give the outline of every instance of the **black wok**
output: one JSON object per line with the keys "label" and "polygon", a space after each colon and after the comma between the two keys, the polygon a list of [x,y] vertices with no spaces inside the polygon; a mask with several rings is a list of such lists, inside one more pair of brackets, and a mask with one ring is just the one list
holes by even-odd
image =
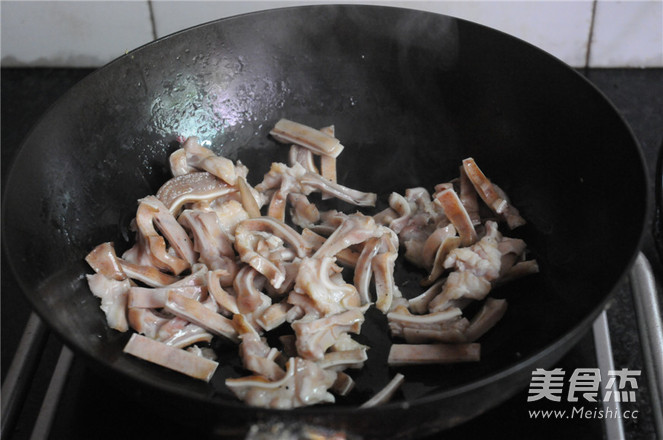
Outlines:
{"label": "black wok", "polygon": [[[648,209],[647,179],[642,155],[632,133],[605,97],[572,69],[537,48],[499,32],[451,17],[393,8],[347,5],[302,7],[267,11],[213,22],[166,37],[123,56],[84,79],[55,104],[26,139],[8,179],[3,209],[3,239],[13,270],[35,310],[65,343],[128,390],[160,410],[213,424],[219,433],[241,433],[254,421],[298,421],[345,430],[366,438],[404,437],[430,433],[464,422],[506,399],[526,385],[533,369],[551,367],[586,331],[628,269],[640,245]],[[286,149],[268,137],[269,128],[282,116],[318,127],[333,124],[346,148],[339,160],[339,181],[351,187],[385,195],[419,185],[428,187],[456,176],[461,159],[472,155],[491,178],[506,190],[529,224],[515,234],[526,239],[541,266],[541,273],[495,290],[494,296],[507,298],[511,307],[502,322],[483,338],[481,363],[403,368],[407,381],[389,405],[371,409],[356,408],[394,376],[384,361],[390,344],[381,315],[370,312],[360,340],[371,345],[369,364],[355,375],[358,388],[339,404],[281,412],[248,408],[234,399],[223,385],[224,377],[242,375],[233,358],[206,385],[122,354],[128,335],[109,330],[83,275],[90,272],[82,259],[96,244],[113,239],[120,250],[128,246],[127,228],[139,198],[152,193],[168,178],[167,157],[177,146],[177,136],[197,135],[210,141],[215,151],[250,166],[249,180],[256,184],[273,160],[285,161]],[[415,272],[400,263],[397,276],[407,297],[416,294]]]}

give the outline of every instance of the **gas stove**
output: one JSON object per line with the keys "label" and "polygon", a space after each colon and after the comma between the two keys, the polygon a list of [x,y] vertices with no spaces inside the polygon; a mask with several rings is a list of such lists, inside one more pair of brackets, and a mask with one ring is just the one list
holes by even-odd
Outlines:
{"label": "gas stove", "polygon": [[[661,376],[652,377],[653,365],[663,349],[657,342],[656,324],[646,320],[656,318],[654,311],[656,279],[662,280],[663,265],[649,234],[630,277],[619,285],[605,312],[599,316],[592,329],[553,369],[566,373],[565,378],[587,371],[601,371],[605,377],[609,371],[642,372],[636,379],[634,392],[620,399],[571,401],[567,383],[559,402],[548,398],[536,400],[534,373],[530,387],[521,391],[501,405],[470,421],[444,433],[444,439],[459,439],[488,434],[492,437],[556,439],[566,436],[585,439],[654,439],[663,434],[661,424]],[[2,273],[2,438],[9,440],[36,439],[98,439],[179,438],[183,436],[199,438],[218,438],[222,433],[203,426],[192,426],[183,421],[166,420],[143,401],[118,389],[115,382],[101,374],[84,360],[73,354],[33,315],[3,257]],[[41,115],[61,94],[92,71],[87,69],[2,69],[2,169],[3,181],[22,140]],[[607,95],[630,125],[641,144],[653,180],[656,157],[663,133],[663,69],[634,70],[630,69],[589,70],[582,73]],[[616,382],[600,388],[618,392]]]}

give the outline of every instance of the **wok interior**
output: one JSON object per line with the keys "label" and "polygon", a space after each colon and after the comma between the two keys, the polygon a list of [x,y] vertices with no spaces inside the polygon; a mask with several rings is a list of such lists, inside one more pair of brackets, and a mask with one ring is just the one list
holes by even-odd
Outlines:
{"label": "wok interior", "polygon": [[[383,203],[389,193],[415,186],[432,186],[456,177],[462,159],[472,155],[488,176],[506,190],[529,224],[513,234],[524,238],[540,263],[541,273],[494,290],[494,296],[507,298],[510,306],[503,321],[482,339],[482,361],[475,364],[402,368],[408,380],[395,399],[411,401],[484,378],[544,349],[574,328],[605,299],[636,252],[646,209],[645,179],[640,156],[628,129],[603,97],[567,66],[521,41],[480,26],[442,16],[406,10],[354,6],[306,8],[271,11],[214,22],[169,37],[128,54],[86,78],[57,103],[33,131],[20,152],[8,184],[5,205],[5,242],[11,262],[32,304],[65,341],[106,366],[171,392],[239,405],[223,385],[224,375],[242,376],[236,360],[221,368],[209,386],[121,354],[128,336],[107,329],[99,304],[86,287],[84,256],[99,242],[114,241],[121,250],[128,246],[126,226],[136,211],[136,200],[155,191],[168,178],[167,157],[177,146],[177,136],[197,135],[210,142],[216,152],[249,165],[249,181],[257,183],[273,161],[286,161],[287,148],[270,139],[267,132],[281,116],[316,127],[332,124],[345,148],[339,160],[339,182],[352,188],[379,193]],[[356,373],[357,387],[342,404],[354,405],[367,399],[395,374],[385,364],[389,343],[384,317],[372,311],[359,339],[371,346],[367,367]],[[407,297],[422,291],[416,285],[417,272],[399,262],[398,279]],[[618,183],[628,175],[628,185]]]}

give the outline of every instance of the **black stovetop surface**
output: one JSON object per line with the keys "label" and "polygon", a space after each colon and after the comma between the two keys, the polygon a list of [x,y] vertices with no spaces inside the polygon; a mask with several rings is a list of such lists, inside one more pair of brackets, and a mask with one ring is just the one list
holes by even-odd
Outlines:
{"label": "black stovetop surface", "polygon": [[[80,359],[74,358],[51,432],[50,439],[117,439],[158,438],[163,439],[183,437],[208,438],[209,434],[202,428],[162,419],[145,404],[133,400],[125,394],[113,391],[113,384]],[[3,187],[13,156],[30,129],[57,98],[93,70],[86,69],[3,69],[1,74],[2,132],[2,179]],[[629,124],[642,147],[653,180],[656,157],[663,135],[663,69],[590,69],[583,72],[614,104]],[[453,439],[468,438],[488,434],[494,438],[557,438],[601,439],[604,435],[600,419],[532,419],[529,410],[570,408],[570,404],[549,402],[542,404],[527,403],[527,390],[523,390],[505,403],[474,420],[435,437]],[[608,312],[615,367],[636,370],[643,367],[630,290],[625,283],[616,292]],[[3,248],[1,311],[1,362],[3,382],[31,310],[7,265]],[[22,413],[11,436],[15,440],[29,438],[61,346],[55,336],[50,336]],[[639,411],[638,419],[623,419],[627,439],[655,439],[646,379],[643,375],[638,384],[637,401],[626,404],[631,411]],[[591,332],[557,364],[566,371],[597,366]],[[649,236],[643,247],[643,253],[650,259],[658,280],[662,279],[662,266]]]}

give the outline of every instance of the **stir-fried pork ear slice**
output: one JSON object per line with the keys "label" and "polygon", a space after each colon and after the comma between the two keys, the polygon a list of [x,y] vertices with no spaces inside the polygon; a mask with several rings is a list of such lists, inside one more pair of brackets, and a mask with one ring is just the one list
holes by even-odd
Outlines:
{"label": "stir-fried pork ear slice", "polygon": [[178,213],[183,205],[189,203],[204,200],[211,200],[237,191],[237,189],[204,170],[176,176],[170,179],[160,187],[156,194],[156,196],[174,215]]}
{"label": "stir-fried pork ear slice", "polygon": [[[419,283],[423,286],[428,286],[434,283],[446,270],[444,263],[449,253],[461,245],[461,238],[455,235],[456,231],[452,224],[448,226],[437,230],[440,233],[434,237],[435,234],[430,237],[432,242],[433,241],[441,240],[435,253],[431,270],[429,275]],[[430,243],[428,239],[425,244],[422,253],[429,252],[427,246],[434,246],[436,243]]]}
{"label": "stir-fried pork ear slice", "polygon": [[348,332],[359,333],[365,318],[364,312],[368,305],[360,309],[353,309],[318,319],[304,319],[291,323],[297,337],[296,344],[298,355],[306,359],[321,360],[328,348],[335,344],[341,335]]}
{"label": "stir-fried pork ear slice", "polygon": [[186,152],[184,148],[179,148],[172,153],[169,157],[169,161],[171,173],[174,176],[178,176],[187,174],[192,173],[196,171],[196,169],[187,163]]}
{"label": "stir-fried pork ear slice", "polygon": [[209,172],[230,185],[235,185],[237,176],[234,163],[226,158],[217,155],[211,150],[200,145],[197,137],[189,137],[182,146],[186,153],[187,163],[192,167]]}
{"label": "stir-fried pork ear slice", "polygon": [[477,340],[495,325],[505,314],[508,306],[507,301],[503,299],[496,299],[488,297],[479,312],[473,317],[468,328],[466,329],[465,334],[468,341],[472,342]]}
{"label": "stir-fried pork ear slice", "polygon": [[[285,376],[285,371],[277,364],[276,359],[279,355],[278,350],[269,347],[265,341],[261,339],[260,335],[248,323],[237,326],[247,331],[240,331],[240,341],[239,354],[243,365],[246,369],[262,376],[269,380],[279,380]],[[240,314],[238,319],[245,319]]]}
{"label": "stir-fried pork ear slice", "polygon": [[291,215],[292,222],[296,225],[302,228],[308,228],[312,226],[320,220],[320,213],[316,205],[310,202],[305,195],[297,193],[289,193],[288,199],[292,206]]}
{"label": "stir-fried pork ear slice", "polygon": [[85,258],[86,261],[94,271],[110,278],[120,281],[126,279],[127,276],[118,260],[113,243],[109,242],[105,242],[95,247]]}
{"label": "stir-fried pork ear slice", "polygon": [[477,198],[477,193],[464,168],[461,164],[460,169],[460,174],[459,185],[460,189],[459,194],[459,198],[467,213],[473,225],[477,225],[481,224],[481,220],[479,212],[479,204]]}
{"label": "stir-fried pork ear slice", "polygon": [[335,383],[337,373],[320,368],[316,363],[299,358],[290,358],[287,363],[286,375],[278,381],[270,381],[261,376],[251,376],[235,379],[226,379],[226,386],[241,400],[252,406],[279,409],[288,409],[320,403],[333,403],[335,400],[333,395],[327,391]]}
{"label": "stir-fried pork ear slice", "polygon": [[341,273],[341,268],[334,264],[335,260],[333,257],[322,257],[320,258],[305,258],[301,261],[294,288],[295,292],[308,295],[312,300],[315,306],[323,315],[327,315],[341,312],[350,308],[359,307],[362,303],[355,287],[344,282],[342,278],[332,276]]}
{"label": "stir-fried pork ear slice", "polygon": [[[325,242],[328,239],[307,228],[303,228],[301,235],[305,242],[310,246],[313,251],[317,251]],[[358,259],[360,254],[349,248],[344,248],[336,254],[337,261],[345,266],[354,267],[357,265]]]}
{"label": "stir-fried pork ear slice", "polygon": [[539,272],[539,266],[537,260],[527,260],[525,261],[521,261],[517,263],[510,268],[497,280],[496,284],[503,284],[510,281],[523,277],[527,275],[534,274]]}
{"label": "stir-fried pork ear slice", "polygon": [[445,214],[457,230],[461,239],[461,246],[469,246],[477,240],[477,234],[471,219],[469,215],[455,191],[452,189],[447,189],[437,194],[435,199],[442,207]]}
{"label": "stir-fried pork ear slice", "polygon": [[128,292],[131,286],[129,279],[119,280],[106,277],[100,273],[92,275],[87,275],[88,284],[93,295],[101,299],[101,308],[105,314],[108,325],[114,329],[123,332],[127,331],[129,327],[126,314]]}
{"label": "stir-fried pork ear slice", "polygon": [[289,154],[289,163],[291,167],[297,164],[301,165],[307,172],[318,173],[319,172],[314,162],[314,157],[313,153],[310,149],[294,144],[290,147]]}
{"label": "stir-fried pork ear slice", "polygon": [[328,180],[322,176],[312,173],[307,173],[299,178],[299,182],[302,186],[306,195],[314,191],[320,191],[325,195],[332,196],[349,203],[359,206],[375,206],[377,198],[377,194],[358,191]]}
{"label": "stir-fried pork ear slice", "polygon": [[[320,170],[319,174],[323,177],[332,182],[337,183],[337,175],[336,158],[330,156],[324,155],[320,155]],[[335,136],[335,129],[334,124],[320,129],[320,131],[331,136]],[[322,197],[323,200],[328,199],[333,197],[328,194],[323,194]]]}
{"label": "stir-fried pork ear slice", "polygon": [[348,216],[343,220],[341,224],[315,253],[313,256],[315,258],[336,256],[342,250],[356,244],[362,243],[372,237],[376,237],[381,236],[385,230],[380,228],[371,217],[357,213]]}
{"label": "stir-fried pork ear slice", "polygon": [[[148,248],[152,263],[161,270],[169,271],[177,275],[191,266],[195,261],[196,256],[191,241],[186,233],[163,203],[153,196],[149,196],[140,200],[139,206],[136,215],[136,222],[139,233],[145,240],[146,247]],[[155,230],[155,224],[168,239],[170,244],[176,251],[178,255],[174,255],[167,251],[165,239]]]}
{"label": "stir-fried pork ear slice", "polygon": [[223,269],[234,275],[238,270],[234,261],[235,256],[233,247],[230,240],[221,227],[219,217],[213,212],[208,212],[188,210],[184,210],[178,218],[178,222],[188,229],[193,236],[194,246],[194,250],[199,253],[199,261],[203,263],[211,270]]}
{"label": "stir-fried pork ear slice", "polygon": [[234,342],[237,342],[237,333],[232,323],[229,319],[214,311],[197,301],[173,291],[169,291],[164,309],[172,314],[206,329],[210,332],[217,335],[222,336]]}
{"label": "stir-fried pork ear slice", "polygon": [[339,140],[332,136],[321,131],[308,126],[285,119],[280,119],[269,133],[278,141],[284,143],[293,143],[311,150],[317,154],[337,157],[342,151],[344,147]]}
{"label": "stir-fried pork ear slice", "polygon": [[266,295],[259,290],[264,283],[264,278],[255,279],[260,274],[250,266],[244,266],[239,272],[234,281],[233,287],[236,293],[237,302],[237,306],[241,314],[249,314],[263,310],[271,305],[271,298]]}
{"label": "stir-fried pork ear slice", "polygon": [[241,201],[242,205],[250,218],[261,217],[260,208],[257,201],[252,193],[252,190],[244,177],[238,175],[237,183],[240,193]]}
{"label": "stir-fried pork ear slice", "polygon": [[505,196],[502,191],[497,189],[481,170],[478,166],[473,158],[468,158],[463,160],[463,167],[466,174],[481,198],[495,213],[503,215],[509,227],[512,229],[525,224],[526,222],[520,215],[517,209],[507,201]]}
{"label": "stir-fried pork ear slice", "polygon": [[274,235],[288,244],[297,257],[302,258],[310,254],[310,247],[294,229],[282,222],[268,217],[243,220],[235,229],[235,248],[239,254],[242,261],[248,264],[267,278],[272,286],[279,288],[286,279],[285,269],[281,268],[257,251],[258,243],[265,233]]}
{"label": "stir-fried pork ear slice", "polygon": [[392,344],[388,357],[388,364],[391,366],[398,366],[422,364],[443,364],[465,362],[475,362],[480,360],[480,344],[476,343],[468,343],[466,344]]}
{"label": "stir-fried pork ear slice", "polygon": [[124,348],[124,352],[145,360],[184,374],[194,378],[209,382],[215,371],[218,366],[217,362],[199,356],[138,334],[133,334]]}
{"label": "stir-fried pork ear slice", "polygon": [[436,312],[423,315],[413,315],[404,307],[398,307],[387,315],[389,326],[392,336],[404,338],[408,343],[425,342],[431,340],[450,343],[458,343],[466,341],[465,332],[469,325],[467,319],[463,318],[460,308],[453,308],[440,312]]}

